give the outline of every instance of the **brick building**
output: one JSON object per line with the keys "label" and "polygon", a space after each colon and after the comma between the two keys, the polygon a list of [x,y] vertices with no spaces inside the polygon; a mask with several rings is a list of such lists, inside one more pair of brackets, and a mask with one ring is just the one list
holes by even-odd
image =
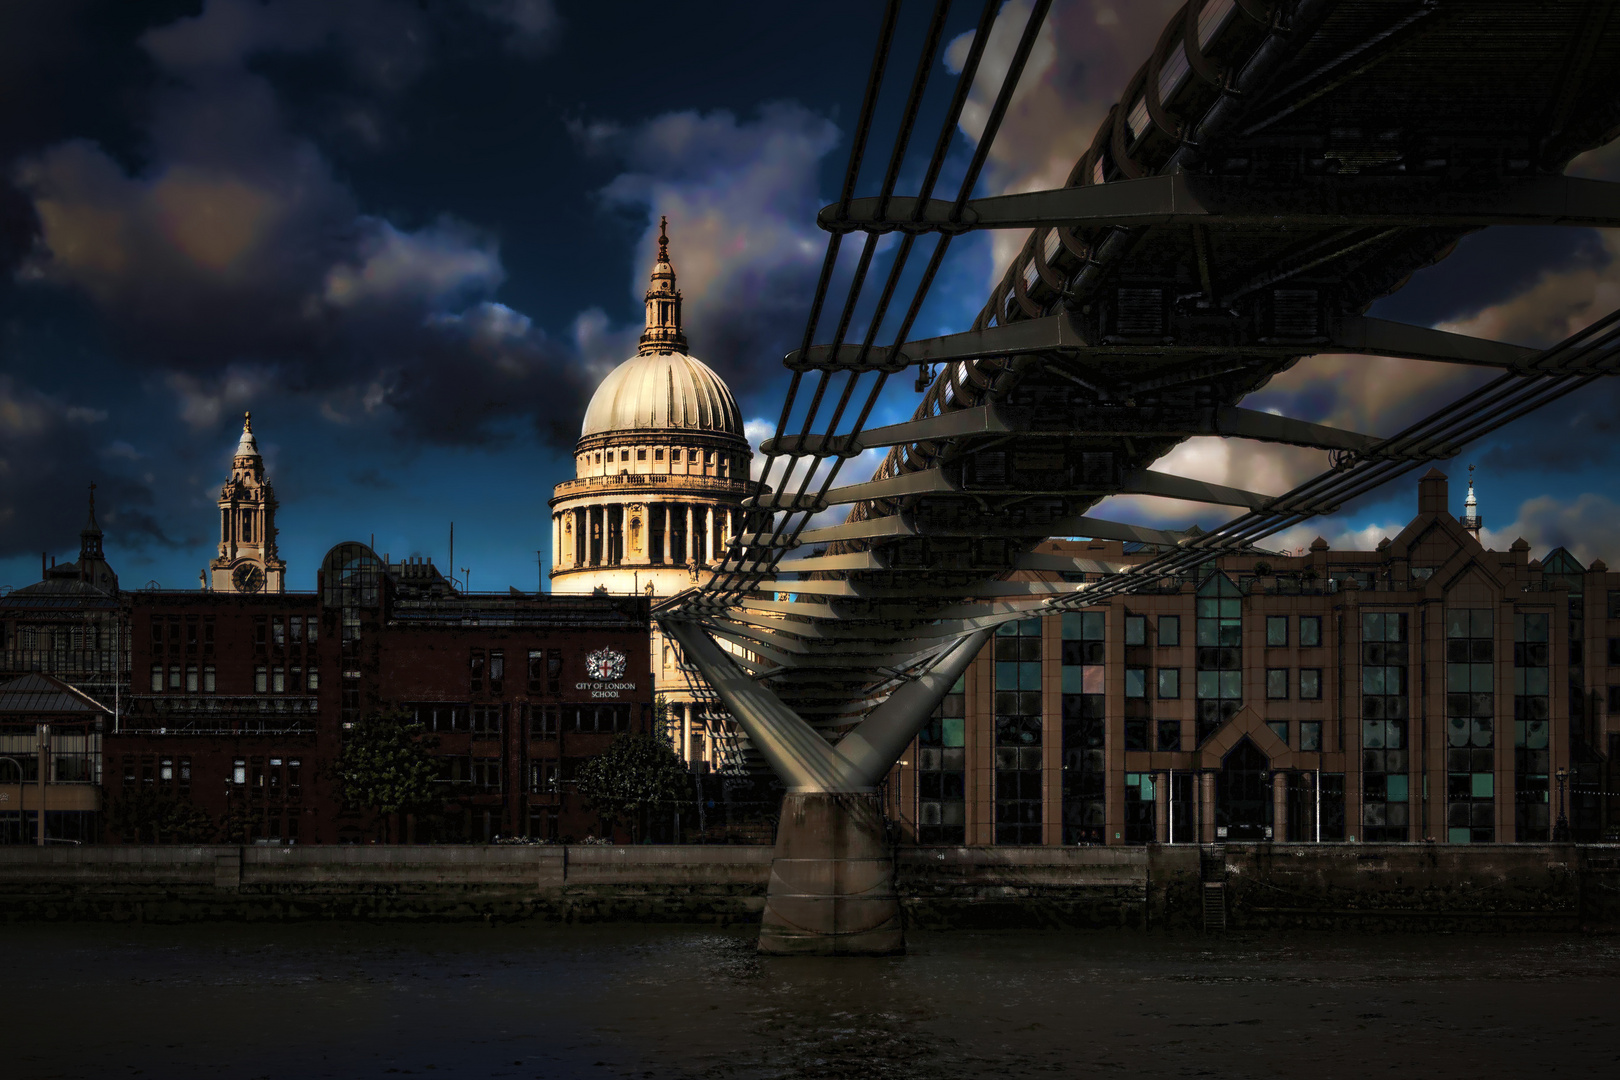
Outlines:
{"label": "brick building", "polygon": [[484,840],[498,835],[586,836],[601,827],[566,785],[582,759],[602,752],[616,733],[651,730],[652,684],[646,667],[648,614],[644,598],[457,593],[430,562],[389,563],[362,544],[345,542],[326,555],[314,593],[144,592],[128,595],[134,683],[106,743],[105,789],[110,804],[145,790],[198,807],[228,836],[248,842],[352,843],[376,836],[376,823],[363,809],[341,806],[331,775],[345,728],[368,712],[408,711],[437,736],[443,807],[406,826],[411,839]]}
{"label": "brick building", "polygon": [[[1303,555],[1237,555],[1090,609],[1007,624],[979,656],[889,778],[887,799],[904,833],[923,843],[1032,844],[1187,842],[1233,839],[1489,842],[1545,840],[1564,834],[1595,841],[1620,822],[1613,762],[1620,757],[1620,577],[1598,560],[1585,567],[1560,548],[1533,562],[1522,539],[1505,552],[1482,548],[1472,502],[1462,521],[1448,513],[1447,478],[1435,469],[1419,482],[1419,513],[1400,534],[1372,551],[1333,551],[1320,539]],[[1054,542],[1050,550],[1129,558],[1118,543]]]}

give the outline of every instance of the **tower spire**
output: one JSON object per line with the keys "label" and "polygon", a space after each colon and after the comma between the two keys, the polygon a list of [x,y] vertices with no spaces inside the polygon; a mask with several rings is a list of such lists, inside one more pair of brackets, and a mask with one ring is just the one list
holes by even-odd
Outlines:
{"label": "tower spire", "polygon": [[676,287],[676,273],[670,261],[668,249],[667,216],[661,216],[658,254],[646,295],[646,325],[640,340],[639,353],[643,355],[656,353],[687,352],[688,347],[681,323],[682,296]]}
{"label": "tower spire", "polygon": [[1464,528],[1477,540],[1483,523],[1482,519],[1478,512],[1477,500],[1474,489],[1474,465],[1470,463],[1469,468],[1468,490],[1465,500],[1464,515],[1461,522]]}

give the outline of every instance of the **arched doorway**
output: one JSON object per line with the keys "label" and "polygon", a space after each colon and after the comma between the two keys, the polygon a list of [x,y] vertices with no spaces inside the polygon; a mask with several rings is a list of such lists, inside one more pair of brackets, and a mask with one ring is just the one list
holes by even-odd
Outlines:
{"label": "arched doorway", "polygon": [[1273,808],[1269,778],[1270,761],[1249,738],[1245,737],[1228,752],[1217,775],[1215,824],[1217,838],[1237,841],[1267,839],[1273,820]]}

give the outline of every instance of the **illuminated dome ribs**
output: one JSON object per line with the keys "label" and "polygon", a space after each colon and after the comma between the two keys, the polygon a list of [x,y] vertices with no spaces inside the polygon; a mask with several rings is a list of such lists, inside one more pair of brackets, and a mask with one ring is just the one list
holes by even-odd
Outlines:
{"label": "illuminated dome ribs", "polygon": [[[1620,212],[1614,184],[1559,175],[1573,154],[1602,143],[1620,122],[1620,95],[1608,73],[1620,57],[1620,24],[1581,2],[1409,4],[1370,0],[1193,0],[1175,16],[1061,190],[972,199],[975,169],[955,199],[932,198],[935,169],[915,199],[894,194],[892,167],[876,197],[854,198],[859,140],[841,199],[818,218],[831,235],[827,268],[803,346],[785,359],[794,376],[777,434],[761,447],[780,476],[709,587],[666,604],[659,615],[768,647],[750,677],[792,701],[812,727],[844,729],[942,654],[928,643],[981,632],[999,621],[1102,600],[1324,512],[1615,369],[1616,333],[1609,319],[1546,351],[1368,317],[1367,307],[1449,253],[1466,233],[1500,223],[1615,228]],[[1321,352],[1399,357],[1495,370],[1496,379],[1402,433],[1362,433],[1242,407],[1243,399],[1290,366]],[[1032,230],[968,331],[909,342],[915,314],[953,235],[988,228]],[[1280,495],[1204,483],[1152,467],[1186,438],[1232,436],[1320,451],[1323,473]],[[901,232],[897,265],[933,233],[933,255],[892,345],[844,340],[879,234]],[[1231,506],[1238,516],[1206,534],[1097,520],[1095,505],[1121,493]],[[840,243],[865,239],[857,280],[830,342],[810,343]],[[912,420],[867,430],[864,425],[888,379],[914,366],[929,375]],[[1064,560],[1031,550],[1050,536],[1083,536],[1147,545],[1158,553],[1121,560]],[[844,463],[871,449],[887,453],[869,481],[839,480]],[[845,505],[842,523],[810,522],[818,513]],[[1000,118],[992,109],[978,163]],[[1023,62],[1015,55],[1003,101]],[[1039,4],[1020,46],[1032,42]]]}

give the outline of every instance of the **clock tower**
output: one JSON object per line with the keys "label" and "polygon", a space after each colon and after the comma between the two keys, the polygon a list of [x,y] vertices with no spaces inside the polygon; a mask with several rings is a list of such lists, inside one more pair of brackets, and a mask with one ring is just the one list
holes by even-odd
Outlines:
{"label": "clock tower", "polygon": [[251,426],[251,413],[246,413],[243,430],[233,460],[230,477],[221,488],[218,505],[221,513],[218,557],[211,561],[208,575],[211,590],[221,592],[282,592],[284,588],[285,563],[277,557],[274,517],[277,505],[272,486],[265,478],[263,463]]}

